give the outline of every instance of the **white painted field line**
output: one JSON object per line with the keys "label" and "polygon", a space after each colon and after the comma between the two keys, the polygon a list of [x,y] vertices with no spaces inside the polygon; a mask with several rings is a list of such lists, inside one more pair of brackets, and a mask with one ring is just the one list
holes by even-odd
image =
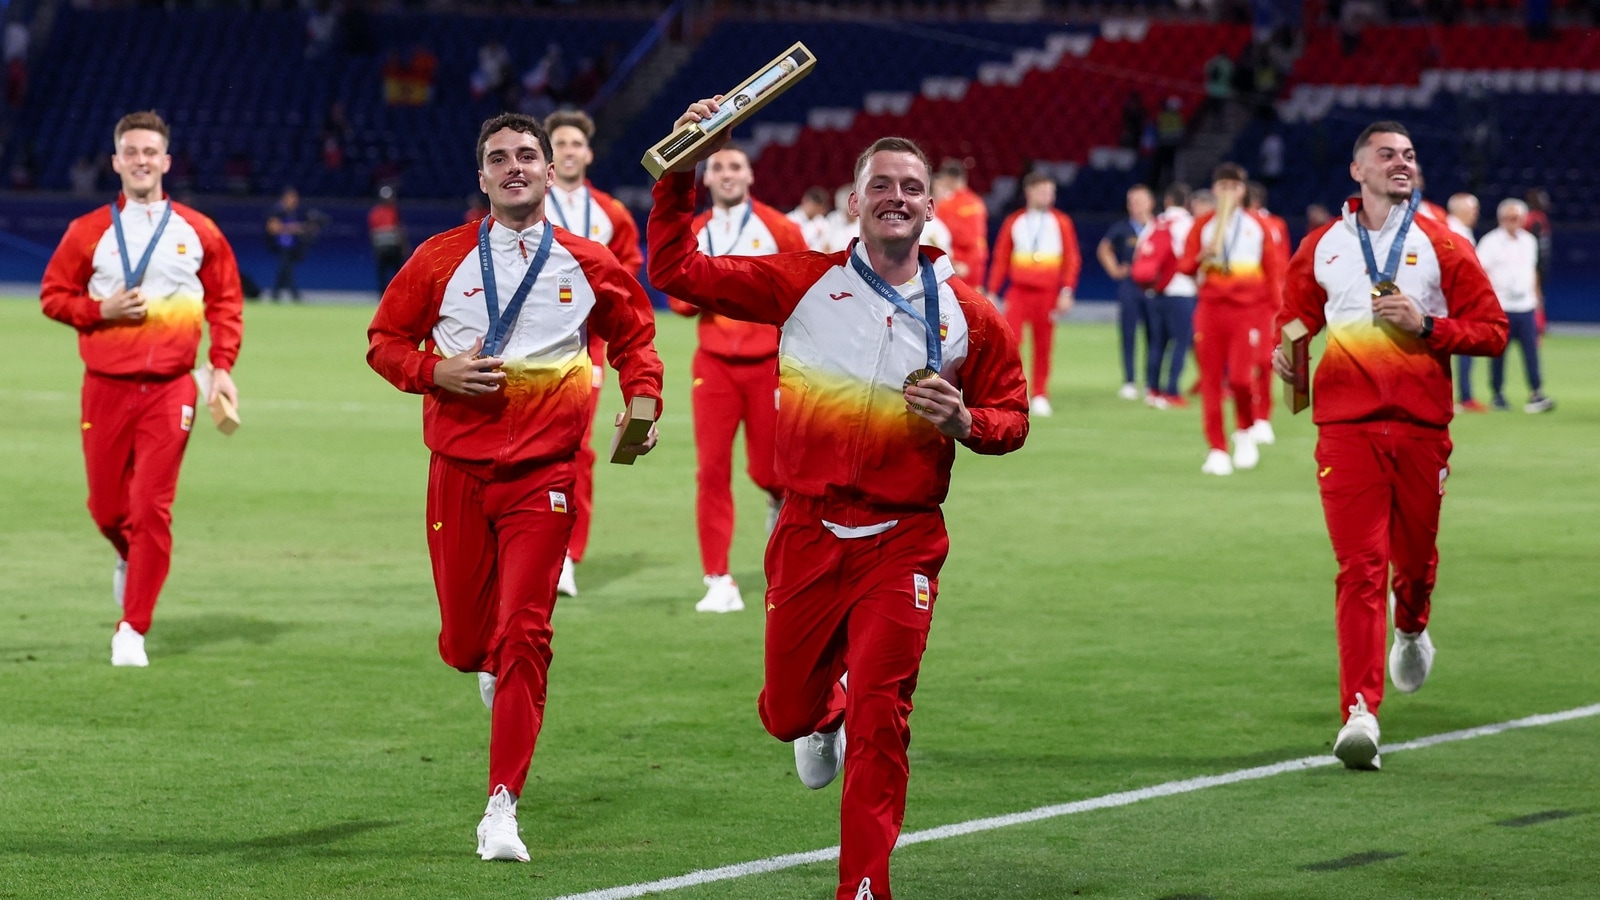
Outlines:
{"label": "white painted field line", "polygon": [[[901,834],[896,848],[1086,812],[1129,805],[1145,800],[1274,776],[1282,773],[1338,765],[1338,759],[1330,755],[1308,757],[1211,776],[1204,776],[1006,815],[980,819]],[[783,855],[711,869],[701,870],[665,879],[558,897],[554,900],[622,900],[838,859],[839,846],[807,852]],[[1587,706],[1429,736],[1380,748],[1385,755],[1406,751],[1600,715],[1600,703]]]}

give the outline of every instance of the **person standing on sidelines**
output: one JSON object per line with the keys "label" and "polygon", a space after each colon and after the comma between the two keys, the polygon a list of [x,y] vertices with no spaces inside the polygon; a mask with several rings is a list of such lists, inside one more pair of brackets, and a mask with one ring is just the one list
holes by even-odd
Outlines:
{"label": "person standing on sidelines", "polygon": [[1069,312],[1074,302],[1074,291],[1082,268],[1075,228],[1069,216],[1054,207],[1056,186],[1049,175],[1034,170],[1022,179],[1026,205],[1006,218],[1001,225],[988,280],[988,293],[992,300],[1004,296],[1005,318],[1020,342],[1025,325],[1032,333],[1032,353],[1030,414],[1047,418],[1053,411],[1048,398],[1055,316]]}
{"label": "person standing on sidelines", "polygon": [[404,224],[399,212],[393,186],[385,185],[378,190],[378,202],[371,207],[368,214],[368,230],[376,267],[376,280],[380,298],[390,282],[403,265],[409,253],[409,245]]}
{"label": "person standing on sidelines", "polygon": [[[1538,326],[1536,316],[1539,305],[1538,282],[1539,247],[1537,238],[1522,226],[1529,210],[1523,200],[1505,199],[1497,207],[1498,228],[1487,233],[1478,243],[1477,254],[1509,322],[1510,339],[1520,347],[1531,399],[1522,407],[1526,413],[1537,414],[1554,410],[1555,402],[1544,394],[1540,367]],[[1493,408],[1502,411],[1510,409],[1504,397],[1505,352],[1492,357],[1489,364]]]}
{"label": "person standing on sidelines", "polygon": [[[1335,615],[1338,641],[1340,704],[1346,715],[1333,752],[1350,769],[1376,769],[1380,767],[1378,713],[1383,698],[1386,594],[1393,597],[1395,633],[1387,669],[1396,689],[1409,693],[1420,688],[1430,671],[1435,651],[1427,630],[1438,561],[1436,540],[1451,448],[1448,425],[1452,417],[1450,354],[1496,355],[1506,346],[1507,321],[1470,247],[1441,223],[1416,214],[1421,193],[1415,189],[1416,155],[1406,128],[1396,121],[1369,124],[1356,140],[1350,173],[1361,189],[1341,215],[1307,236],[1290,263],[1277,328],[1297,319],[1313,334],[1327,328],[1328,342],[1312,384],[1312,414],[1319,433],[1315,456],[1323,509],[1338,566]],[[1290,363],[1279,348],[1272,359],[1279,377],[1292,378]]]}
{"label": "person standing on sidelines", "polygon": [[[1194,219],[1187,209],[1189,189],[1183,182],[1174,182],[1163,191],[1164,210],[1141,233],[1132,272],[1135,278],[1144,282],[1148,297],[1150,340],[1146,377],[1150,390],[1146,398],[1147,404],[1157,409],[1180,408],[1188,406],[1179,385],[1193,335],[1196,286],[1194,278],[1178,272],[1178,263]],[[1145,267],[1155,271],[1140,279]]]}
{"label": "person standing on sidelines", "polygon": [[[489,754],[489,802],[476,834],[481,859],[529,860],[517,830],[516,813],[543,720],[556,589],[573,523],[574,460],[590,424],[592,396],[587,334],[600,334],[626,399],[661,396],[662,367],[653,347],[654,314],[641,285],[605,248],[548,223],[544,197],[553,180],[551,143],[539,120],[522,114],[502,114],[484,122],[477,140],[479,188],[489,196],[491,215],[475,225],[460,225],[421,244],[383,295],[369,330],[368,365],[403,392],[423,394],[423,439],[431,451],[426,504],[428,545],[441,614],[440,655],[449,666],[479,674],[480,695],[492,714]],[[647,453],[657,440],[653,427],[646,441],[627,450]]]}
{"label": "person standing on sidelines", "polygon": [[[889,859],[903,823],[908,777],[909,713],[949,542],[941,511],[958,442],[981,454],[1001,454],[1020,448],[1028,432],[1026,385],[1013,336],[990,302],[955,276],[946,256],[918,246],[930,210],[928,160],[916,144],[901,138],[881,138],[858,157],[850,206],[859,212],[862,237],[848,250],[832,254],[786,253],[762,257],[710,256],[697,251],[691,224],[694,203],[692,159],[657,182],[648,229],[651,280],[668,291],[702,298],[709,309],[782,328],[778,468],[788,496],[768,547],[764,686],[757,706],[768,733],[792,743],[802,784],[818,790],[844,772],[837,899],[890,900]],[[677,126],[706,119],[719,108],[713,99],[692,104]]]}
{"label": "person standing on sidelines", "polygon": [[[742,595],[730,572],[729,556],[736,518],[731,486],[734,438],[743,421],[748,472],[753,482],[768,494],[768,532],[775,522],[784,496],[773,465],[778,391],[778,330],[772,326],[731,319],[701,307],[697,297],[669,297],[670,307],[682,315],[699,317],[697,348],[692,367],[692,390],[697,469],[696,514],[706,593],[695,607],[698,612],[725,613],[743,610]],[[714,204],[693,222],[699,248],[707,255],[760,257],[808,250],[803,234],[784,214],[750,196],[753,175],[747,154],[730,144],[707,159],[704,181]]]}
{"label": "person standing on sidelines", "polygon": [[[1154,346],[1151,321],[1145,290],[1131,279],[1131,268],[1139,236],[1152,219],[1154,198],[1149,188],[1141,184],[1128,189],[1126,196],[1127,219],[1118,219],[1097,245],[1096,256],[1102,267],[1116,284],[1119,332],[1123,382],[1118,394],[1124,400],[1139,400],[1141,395],[1136,379],[1136,356],[1138,333],[1143,328],[1146,340],[1146,371],[1148,375]],[[1146,395],[1159,392],[1158,384],[1146,383]]]}
{"label": "person standing on sidelines", "polygon": [[983,199],[967,185],[966,167],[960,159],[945,159],[934,176],[933,193],[936,215],[950,233],[952,247],[950,256],[956,276],[973,285],[982,285],[989,264],[988,211]]}
{"label": "person standing on sidelines", "polygon": [[[1475,230],[1480,217],[1480,204],[1478,198],[1472,194],[1463,192],[1452,195],[1447,202],[1446,223],[1450,230],[1476,247]],[[1488,409],[1482,402],[1475,399],[1472,386],[1472,357],[1463,355],[1455,357],[1457,397],[1456,412],[1486,413]]]}
{"label": "person standing on sidelines", "polygon": [[[1278,343],[1271,328],[1277,312],[1277,304],[1269,303],[1261,308],[1264,338],[1260,345],[1257,363],[1254,369],[1256,410],[1250,434],[1257,446],[1275,444],[1275,434],[1271,421],[1275,393],[1273,389],[1274,379],[1271,356]],[[1250,180],[1247,184],[1247,209],[1259,219],[1272,235],[1270,245],[1277,256],[1276,272],[1285,273],[1293,248],[1288,224],[1284,218],[1273,213],[1267,208],[1268,190],[1263,183]]]}
{"label": "person standing on sidelines", "polygon": [[89,515],[117,553],[112,594],[123,613],[111,641],[113,666],[148,666],[144,637],[172,561],[171,511],[183,456],[195,421],[198,392],[193,370],[204,321],[209,332],[207,404],[221,397],[236,405],[239,399],[231,374],[242,344],[243,300],[238,269],[230,244],[210,219],[171,199],[163,192],[163,175],[170,170],[169,127],[155,112],[124,115],[114,127],[112,167],[120,178],[122,191],[113,203],[73,220],[47,265],[40,288],[43,314],[75,328],[85,369],[80,423],[87,474]]}
{"label": "person standing on sidelines", "polygon": [[[561,227],[607,247],[626,271],[637,278],[643,264],[638,228],[632,215],[622,203],[592,185],[585,177],[595,158],[590,143],[595,129],[592,120],[583,111],[559,111],[546,117],[543,125],[552,142],[554,177],[547,204],[550,219]],[[575,460],[574,520],[572,535],[558,584],[558,592],[577,597],[575,566],[580,563],[586,550],[593,512],[594,469],[596,458],[590,426]],[[588,346],[592,379],[590,423],[598,407],[604,382],[604,341],[591,331]]]}
{"label": "person standing on sidelines", "polygon": [[[1245,208],[1246,174],[1241,165],[1224,163],[1215,168],[1211,193],[1216,198],[1217,210],[1197,217],[1188,235],[1178,271],[1199,278],[1194,340],[1202,393],[1204,433],[1210,449],[1201,469],[1203,474],[1230,476],[1235,468],[1252,469],[1259,463],[1259,449],[1250,432],[1256,412],[1254,371],[1264,342],[1268,342],[1266,309],[1276,309],[1282,277],[1273,231]],[[1233,397],[1236,425],[1233,456],[1228,455],[1224,428],[1223,395],[1225,381]]]}

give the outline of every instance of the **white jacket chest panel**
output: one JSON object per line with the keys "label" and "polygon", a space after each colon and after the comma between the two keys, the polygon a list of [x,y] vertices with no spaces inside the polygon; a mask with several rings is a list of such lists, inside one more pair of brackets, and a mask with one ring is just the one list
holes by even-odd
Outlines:
{"label": "white jacket chest panel", "polygon": [[[141,293],[152,300],[180,296],[200,299],[204,292],[198,275],[204,256],[199,235],[186,219],[174,211],[159,239],[141,284]],[[151,205],[127,203],[121,211],[113,210],[113,214],[122,218],[130,268],[136,267],[146,250],[166,208],[165,201]],[[103,300],[124,287],[123,265],[113,227],[108,227],[97,244],[92,258],[93,272],[88,287],[90,296]]]}
{"label": "white jacket chest panel", "polygon": [[[1372,279],[1368,273],[1360,241],[1348,218],[1326,232],[1315,248],[1314,277],[1326,292],[1325,317],[1330,327],[1372,323]],[[1440,287],[1441,274],[1438,256],[1426,234],[1414,226],[1408,232],[1394,280],[1403,293],[1417,301],[1423,313],[1438,318],[1448,316],[1448,305]],[[1387,263],[1395,229],[1393,220],[1378,235],[1372,235],[1374,256],[1380,266]]]}
{"label": "white jacket chest panel", "polygon": [[607,212],[586,188],[570,194],[553,187],[548,194],[549,208],[546,218],[568,231],[587,238],[603,245],[609,245],[614,235],[613,225]]}
{"label": "white jacket chest panel", "polygon": [[775,237],[762,219],[753,213],[745,221],[745,214],[749,207],[742,205],[729,211],[714,208],[712,216],[696,235],[700,250],[708,255],[761,256],[778,253]]}
{"label": "white jacket chest panel", "polygon": [[[595,305],[595,293],[577,260],[559,242],[553,241],[549,258],[534,283],[500,354],[502,359],[544,366],[563,365],[585,350],[587,320]],[[469,350],[477,339],[488,334],[489,321],[478,251],[474,249],[463,258],[446,284],[438,319],[432,333],[436,345],[449,357]],[[496,226],[490,235],[499,307],[503,315],[537,250],[540,225],[521,234],[529,256],[523,259],[517,233]]]}

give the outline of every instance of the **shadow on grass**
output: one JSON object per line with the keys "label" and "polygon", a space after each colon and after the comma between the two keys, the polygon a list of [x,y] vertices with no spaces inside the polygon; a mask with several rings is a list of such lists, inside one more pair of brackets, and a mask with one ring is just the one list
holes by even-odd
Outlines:
{"label": "shadow on grass", "polygon": [[646,568],[650,563],[646,554],[637,552],[625,554],[590,554],[576,567],[575,577],[580,592],[602,590],[611,583],[628,577]]}
{"label": "shadow on grass", "polygon": [[207,837],[125,837],[102,834],[85,835],[80,843],[52,836],[0,834],[0,856],[14,854],[37,856],[88,856],[110,854],[143,857],[160,855],[197,856],[242,855],[258,859],[291,856],[304,852],[344,854],[357,852],[329,849],[337,842],[369,832],[398,825],[397,821],[358,820],[241,840],[226,840]]}
{"label": "shadow on grass", "polygon": [[184,618],[157,619],[151,632],[151,650],[155,653],[168,656],[183,655],[208,646],[238,640],[254,646],[261,646],[275,642],[283,633],[295,627],[289,623],[261,619],[229,613],[214,613]]}

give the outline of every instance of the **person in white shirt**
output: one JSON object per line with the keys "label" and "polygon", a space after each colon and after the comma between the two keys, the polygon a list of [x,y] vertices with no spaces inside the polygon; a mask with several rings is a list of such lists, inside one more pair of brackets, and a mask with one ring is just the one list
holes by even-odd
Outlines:
{"label": "person in white shirt", "polygon": [[1150,313],[1146,380],[1149,387],[1145,403],[1158,409],[1188,406],[1180,391],[1179,384],[1192,341],[1197,288],[1195,278],[1176,272],[1177,258],[1185,244],[1194,219],[1186,207],[1190,197],[1188,185],[1174,181],[1163,193],[1164,210],[1140,233],[1140,250],[1157,252],[1153,238],[1156,230],[1164,228],[1168,234],[1164,252],[1173,258],[1169,262],[1163,261],[1162,269],[1171,272],[1165,284],[1154,284],[1146,288]]}
{"label": "person in white shirt", "polygon": [[831,241],[828,214],[830,210],[829,199],[825,189],[819,186],[812,186],[806,190],[799,205],[785,215],[800,228],[809,249],[826,253]]}
{"label": "person in white shirt", "polygon": [[[1452,232],[1475,244],[1476,240],[1474,232],[1480,217],[1480,204],[1476,196],[1469,193],[1457,193],[1448,198],[1446,223]],[[1457,412],[1485,413],[1489,410],[1483,403],[1474,398],[1472,387],[1472,356],[1456,356]]]}
{"label": "person in white shirt", "polygon": [[[1536,312],[1539,303],[1537,285],[1538,243],[1536,238],[1522,226],[1528,212],[1528,206],[1520,200],[1506,198],[1496,209],[1500,227],[1487,233],[1477,244],[1478,257],[1510,322],[1510,338],[1521,350],[1531,396],[1523,411],[1533,414],[1546,412],[1554,408],[1554,401],[1543,394],[1539,363]],[[1509,409],[1503,394],[1506,353],[1490,360],[1490,382],[1495,410]]]}
{"label": "person in white shirt", "polygon": [[859,233],[859,219],[850,213],[848,204],[849,196],[854,190],[852,183],[840,187],[835,194],[835,209],[827,215],[829,226],[829,244],[825,252],[836,252],[846,250]]}

